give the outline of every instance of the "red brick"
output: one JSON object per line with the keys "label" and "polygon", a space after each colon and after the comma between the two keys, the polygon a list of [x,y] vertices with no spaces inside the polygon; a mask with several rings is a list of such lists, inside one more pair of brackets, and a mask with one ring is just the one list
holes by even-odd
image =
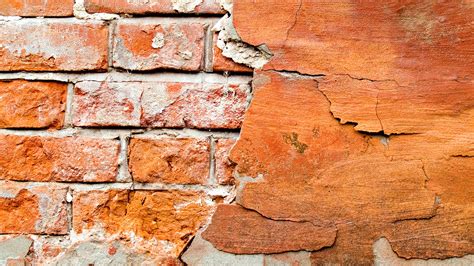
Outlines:
{"label": "red brick", "polygon": [[237,141],[233,139],[217,139],[215,143],[216,144],[215,151],[215,175],[218,183],[222,185],[229,185],[234,184],[235,180],[233,174],[235,166],[229,159],[229,154],[231,149]]}
{"label": "red brick", "polygon": [[220,71],[241,72],[249,73],[253,72],[253,69],[242,64],[239,64],[235,62],[231,59],[223,56],[222,51],[221,49],[217,47],[217,33],[214,33],[213,44],[213,60],[212,58],[213,66],[213,70],[216,71]]}
{"label": "red brick", "polygon": [[0,185],[0,234],[11,233],[16,233],[23,234],[27,233],[36,234],[66,234],[68,229],[66,203],[65,199],[67,190],[55,187],[51,185],[45,186],[32,187],[27,185],[7,182]]}
{"label": "red brick", "polygon": [[121,20],[117,25],[114,42],[113,65],[116,67],[132,70],[174,69],[190,71],[196,71],[201,69],[203,54],[205,30],[205,25],[201,23],[180,23],[160,22],[160,20],[151,21],[139,20]]}
{"label": "red brick", "polygon": [[63,127],[66,96],[67,84],[58,82],[40,82],[20,80],[13,81],[4,81],[0,82],[0,128],[44,128],[51,127],[58,128]]}
{"label": "red brick", "polygon": [[134,138],[130,140],[129,151],[129,167],[134,181],[144,183],[149,182],[153,182],[177,184],[205,184],[208,182],[210,163],[210,149],[209,140],[202,138],[198,139],[190,138],[180,138],[176,139],[172,138],[156,139],[140,139]]}
{"label": "red brick", "polygon": [[95,70],[107,70],[108,36],[108,29],[102,22],[82,21],[73,19],[61,20],[23,19],[24,20],[11,21],[0,24],[0,71],[72,71]]}
{"label": "red brick", "polygon": [[[184,0],[162,0],[140,1],[117,0],[113,1],[107,0],[85,0],[85,4],[86,10],[90,13],[117,13],[140,14],[160,13],[163,14],[184,13],[211,14],[224,14],[225,12],[220,5],[218,0]],[[189,4],[183,4],[189,2]]]}
{"label": "red brick", "polygon": [[39,16],[50,17],[54,17],[73,16],[73,10],[74,0],[50,0],[46,1],[42,0],[0,0],[0,15],[5,16],[21,16],[32,17]]}
{"label": "red brick", "polygon": [[0,179],[24,181],[54,181],[77,182],[102,182],[115,181],[117,173],[118,163],[119,141],[115,140],[97,139],[82,137],[66,137],[62,138],[31,136],[0,135],[0,174]]}
{"label": "red brick", "polygon": [[122,239],[141,245],[151,253],[157,252],[159,255],[178,256],[195,233],[207,220],[210,208],[205,202],[205,197],[203,193],[199,192],[173,191],[145,191],[112,190],[108,191],[93,191],[75,192],[73,199],[73,227],[76,234],[88,229],[94,232],[104,232],[108,235],[117,235]]}
{"label": "red brick", "polygon": [[210,128],[233,129],[240,128],[246,108],[248,104],[247,100],[250,95],[250,87],[246,84],[216,84],[156,82],[81,82],[76,85],[74,101],[74,114],[73,123],[77,126],[131,126],[181,128],[187,127],[192,128]]}

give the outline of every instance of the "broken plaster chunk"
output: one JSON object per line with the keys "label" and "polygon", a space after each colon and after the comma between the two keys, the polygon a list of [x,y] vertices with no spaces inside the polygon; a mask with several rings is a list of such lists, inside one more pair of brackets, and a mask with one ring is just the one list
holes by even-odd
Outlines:
{"label": "broken plaster chunk", "polygon": [[232,59],[237,63],[244,64],[250,67],[260,69],[269,61],[272,55],[268,48],[264,45],[255,47],[243,42],[232,24],[232,18],[226,14],[214,27],[212,31],[218,32],[217,41],[217,47],[222,50],[222,55]]}
{"label": "broken plaster chunk", "polygon": [[187,13],[189,12],[193,12],[196,8],[198,6],[201,4],[202,4],[202,0],[172,0],[173,9],[179,12]]}

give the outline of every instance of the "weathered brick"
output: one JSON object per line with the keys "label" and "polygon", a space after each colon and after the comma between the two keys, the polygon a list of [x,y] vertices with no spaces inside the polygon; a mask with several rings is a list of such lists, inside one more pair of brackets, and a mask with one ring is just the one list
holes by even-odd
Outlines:
{"label": "weathered brick", "polygon": [[54,17],[73,16],[73,10],[74,0],[50,0],[46,1],[42,0],[0,0],[0,15],[5,16],[23,16],[30,17],[39,16],[50,17]]}
{"label": "weathered brick", "polygon": [[0,71],[72,71],[95,70],[106,70],[107,66],[108,36],[108,29],[102,22],[82,21],[74,19],[60,20],[24,19],[23,20],[11,21],[0,23]]}
{"label": "weathered brick", "polygon": [[62,188],[58,188],[51,185],[34,187],[17,183],[2,182],[0,186],[0,233],[17,233],[22,234],[26,233],[37,234],[66,234],[68,228],[67,224],[66,195],[67,190]]}
{"label": "weathered brick", "polygon": [[184,138],[144,139],[133,138],[130,142],[129,149],[129,166],[134,181],[139,182],[154,182],[180,184],[206,184],[209,176],[210,158],[210,147],[208,139],[200,138]]}
{"label": "weathered brick", "polygon": [[217,47],[217,33],[214,33],[213,40],[213,56],[212,60],[213,64],[213,70],[216,71],[220,71],[241,72],[249,73],[253,72],[253,69],[242,64],[239,64],[235,62],[231,59],[223,56],[222,51],[221,49]]}
{"label": "weathered brick", "polygon": [[91,13],[118,13],[139,14],[162,13],[166,14],[181,13],[215,14],[224,14],[225,12],[219,3],[219,0],[150,0],[131,1],[125,0],[117,0],[113,1],[107,0],[85,0],[85,6],[87,11]]}
{"label": "weathered brick", "polygon": [[77,83],[74,90],[73,114],[73,124],[76,126],[139,126],[141,113],[140,110],[140,101],[143,91],[142,84],[138,82],[101,82],[87,81]]}
{"label": "weathered brick", "polygon": [[158,253],[177,256],[196,232],[205,222],[209,213],[209,207],[205,202],[205,196],[200,192],[172,191],[145,191],[111,190],[109,191],[93,191],[75,192],[73,199],[73,227],[76,233],[81,233],[86,229],[104,232],[109,235],[117,235],[122,239],[131,239],[137,243],[143,239],[145,244]]}
{"label": "weathered brick", "polygon": [[190,71],[196,71],[201,69],[203,54],[205,30],[205,24],[194,22],[189,23],[181,22],[174,23],[157,20],[153,21],[139,20],[122,20],[117,23],[114,42],[113,65],[116,67],[132,70],[174,69]]}
{"label": "weathered brick", "polygon": [[0,174],[0,179],[24,181],[53,181],[76,182],[106,182],[116,180],[118,164],[119,142],[118,140],[97,139],[84,137],[68,137],[60,138],[50,137],[28,136],[0,135]]}
{"label": "weathered brick", "polygon": [[234,178],[233,174],[235,166],[229,159],[229,154],[231,149],[236,142],[236,140],[232,139],[217,139],[215,142],[216,146],[215,147],[215,175],[218,183],[223,185],[227,185],[234,184]]}
{"label": "weathered brick", "polygon": [[240,128],[250,95],[250,87],[246,84],[228,84],[230,85],[205,83],[143,82],[81,82],[76,85],[74,101],[74,114],[73,123],[77,126],[134,126],[180,128],[209,128],[232,129]]}
{"label": "weathered brick", "polygon": [[12,81],[0,81],[0,128],[44,128],[51,127],[58,128],[62,127],[64,120],[64,116],[66,96],[67,84],[58,82],[40,82],[20,80]]}

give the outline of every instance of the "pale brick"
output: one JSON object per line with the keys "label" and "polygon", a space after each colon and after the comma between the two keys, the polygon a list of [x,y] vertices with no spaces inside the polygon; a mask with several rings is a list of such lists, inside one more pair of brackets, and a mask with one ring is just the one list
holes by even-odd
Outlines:
{"label": "pale brick", "polygon": [[46,1],[42,0],[0,0],[0,15],[5,16],[18,16],[33,17],[37,16],[50,17],[54,17],[73,16],[73,10],[74,0],[50,0]]}
{"label": "pale brick", "polygon": [[53,19],[23,19],[21,20],[4,22],[0,23],[0,71],[73,71],[96,70],[107,70],[108,32],[106,25],[101,22],[83,21],[72,19],[63,20]]}

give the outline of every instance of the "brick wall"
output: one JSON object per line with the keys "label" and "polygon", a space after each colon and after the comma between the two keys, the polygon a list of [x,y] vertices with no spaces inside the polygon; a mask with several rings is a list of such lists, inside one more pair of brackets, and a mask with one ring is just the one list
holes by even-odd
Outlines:
{"label": "brick wall", "polygon": [[211,28],[226,13],[221,4],[229,5],[229,1],[146,1],[64,0],[58,1],[24,0],[20,1],[0,0],[0,264],[28,264],[132,264],[149,263],[180,264],[178,257],[194,234],[208,221],[217,203],[231,200],[233,191],[233,167],[227,156],[239,133],[244,113],[252,95],[250,84],[252,70],[226,59],[215,46],[217,36]]}

